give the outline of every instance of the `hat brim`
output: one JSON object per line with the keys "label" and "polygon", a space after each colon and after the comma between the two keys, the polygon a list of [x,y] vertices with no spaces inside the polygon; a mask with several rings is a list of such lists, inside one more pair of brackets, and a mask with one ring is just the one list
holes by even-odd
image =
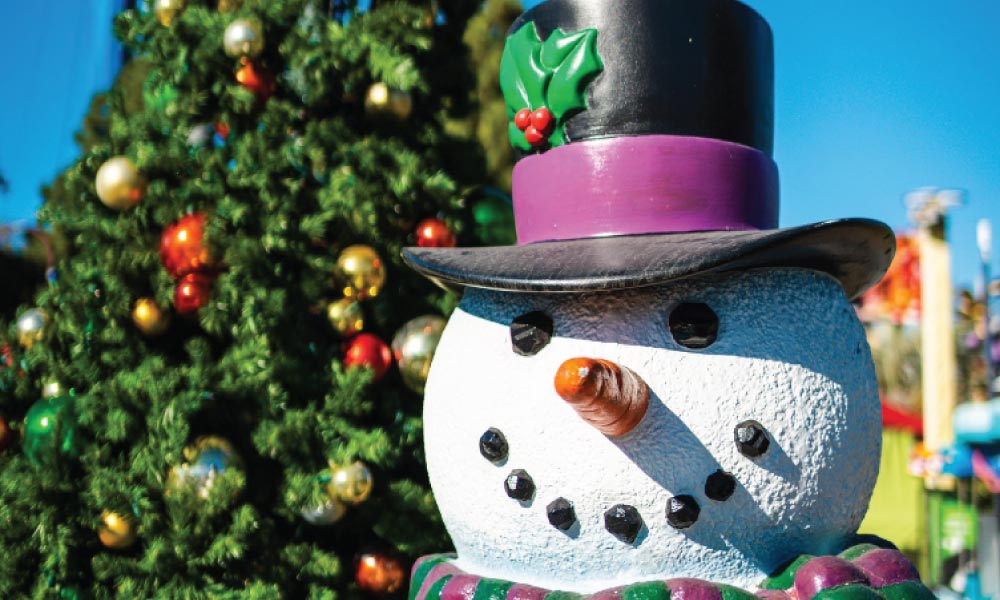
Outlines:
{"label": "hat brim", "polygon": [[889,267],[895,251],[895,238],[891,229],[883,223],[867,219],[845,219],[789,228],[755,231],[709,231],[617,236],[533,243],[515,246],[467,248],[405,248],[403,259],[418,272],[446,287],[466,286],[508,291],[535,292],[577,292],[624,289],[654,285],[704,273],[732,271],[766,267],[803,268],[827,273],[839,281],[849,299],[853,299],[878,281]]}

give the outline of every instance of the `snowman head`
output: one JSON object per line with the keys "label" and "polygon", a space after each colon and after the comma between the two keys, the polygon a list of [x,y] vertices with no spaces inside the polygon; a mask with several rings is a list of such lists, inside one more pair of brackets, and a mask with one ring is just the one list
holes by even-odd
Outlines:
{"label": "snowman head", "polygon": [[884,224],[856,218],[778,229],[778,174],[771,156],[773,136],[773,40],[763,17],[738,0],[547,0],[521,15],[510,28],[499,70],[517,158],[512,179],[517,246],[477,248],[408,248],[403,257],[414,269],[443,284],[469,288],[440,341],[425,392],[425,438],[431,483],[463,568],[482,576],[506,578],[553,589],[591,591],[644,579],[690,576],[751,586],[792,555],[832,551],[854,532],[864,513],[876,476],[880,438],[876,382],[861,326],[849,301],[879,280],[893,258],[894,236]]}
{"label": "snowman head", "polygon": [[[796,269],[774,269],[694,278],[675,283],[610,292],[547,294],[469,289],[441,338],[425,392],[425,440],[432,487],[462,567],[473,573],[557,589],[586,592],[647,579],[689,576],[750,587],[795,554],[833,552],[855,531],[864,514],[876,478],[880,449],[880,424],[876,382],[863,330],[838,282],[819,272]],[[562,368],[573,359],[594,359],[618,369],[629,400],[646,394],[646,403],[632,425],[612,432],[584,406],[568,401],[555,384]]]}

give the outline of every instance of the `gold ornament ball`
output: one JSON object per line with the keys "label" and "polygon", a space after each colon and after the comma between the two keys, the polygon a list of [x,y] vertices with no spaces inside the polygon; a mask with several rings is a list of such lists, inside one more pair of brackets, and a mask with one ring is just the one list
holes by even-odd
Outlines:
{"label": "gold ornament ball", "polygon": [[353,245],[344,249],[339,256],[337,262],[337,270],[345,297],[361,300],[377,296],[386,281],[386,270],[383,261],[374,249],[365,245]]}
{"label": "gold ornament ball", "polygon": [[145,180],[131,160],[123,156],[118,156],[108,160],[102,164],[97,173],[95,183],[97,194],[102,203],[115,210],[122,211],[134,207],[141,199],[145,191]]}
{"label": "gold ornament ball", "polygon": [[328,498],[316,506],[303,509],[301,514],[308,523],[319,526],[331,525],[341,520],[346,513],[347,507],[340,501],[334,498]]}
{"label": "gold ornament ball", "polygon": [[234,11],[238,9],[242,6],[243,0],[218,0],[217,8],[219,12],[230,12]]}
{"label": "gold ornament ball", "polygon": [[112,511],[104,510],[101,519],[102,523],[98,533],[99,539],[104,546],[110,549],[126,549],[133,545],[137,539],[134,522],[132,518]]}
{"label": "gold ornament ball", "polygon": [[327,316],[330,323],[334,330],[340,335],[344,337],[348,337],[353,335],[362,331],[364,326],[364,319],[363,310],[360,303],[352,298],[344,298],[329,303],[327,307]]}
{"label": "gold ornament ball", "polygon": [[401,121],[407,119],[412,112],[413,106],[412,95],[408,92],[391,88],[383,82],[378,82],[370,86],[366,94],[364,106],[367,114],[371,117],[376,118],[390,117]]}
{"label": "gold ornament ball", "polygon": [[154,14],[162,26],[170,26],[174,19],[182,13],[186,6],[186,0],[155,0],[154,9]]}
{"label": "gold ornament ball", "polygon": [[146,297],[137,300],[132,312],[132,319],[137,328],[146,336],[155,337],[163,334],[168,328],[170,321],[170,315],[160,308],[154,299]]}
{"label": "gold ornament ball", "polygon": [[328,488],[328,492],[332,497],[347,503],[355,505],[362,503],[369,497],[373,489],[374,483],[373,477],[369,469],[364,463],[359,461],[344,467],[332,468],[332,476]]}
{"label": "gold ornament ball", "polygon": [[16,326],[17,330],[18,341],[24,348],[29,349],[37,341],[41,340],[44,334],[48,319],[47,315],[40,309],[30,309],[22,314],[17,320]]}
{"label": "gold ornament ball", "polygon": [[229,24],[225,30],[223,44],[226,54],[234,58],[247,57],[254,58],[260,55],[264,48],[264,39],[260,23],[250,19],[238,19]]}
{"label": "gold ornament ball", "polygon": [[399,370],[406,385],[418,394],[423,392],[432,359],[446,323],[442,317],[431,315],[416,318],[408,322],[396,332],[391,344],[391,348]]}

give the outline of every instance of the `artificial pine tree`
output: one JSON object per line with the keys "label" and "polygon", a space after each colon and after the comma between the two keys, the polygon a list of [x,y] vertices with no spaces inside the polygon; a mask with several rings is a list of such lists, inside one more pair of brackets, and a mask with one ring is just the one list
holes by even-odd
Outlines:
{"label": "artificial pine tree", "polygon": [[471,19],[465,33],[465,42],[469,47],[473,62],[478,66],[476,73],[476,91],[478,110],[475,114],[474,134],[484,148],[489,174],[495,185],[504,190],[510,190],[514,158],[512,145],[496,142],[507,139],[509,123],[506,104],[499,86],[499,66],[505,43],[507,30],[521,12],[521,6],[519,0],[485,0],[482,10]]}
{"label": "artificial pine tree", "polygon": [[410,558],[448,545],[422,467],[420,386],[445,313],[456,301],[401,265],[398,252],[404,244],[476,244],[464,190],[484,178],[478,146],[447,134],[449,120],[467,118],[473,81],[461,33],[479,4],[471,0],[380,0],[364,11],[344,0],[156,0],[149,11],[127,11],[118,17],[115,31],[144,72],[141,87],[125,77],[105,96],[80,160],[64,172],[38,215],[72,246],[53,280],[7,330],[11,351],[0,372],[0,598],[340,598],[400,595]]}

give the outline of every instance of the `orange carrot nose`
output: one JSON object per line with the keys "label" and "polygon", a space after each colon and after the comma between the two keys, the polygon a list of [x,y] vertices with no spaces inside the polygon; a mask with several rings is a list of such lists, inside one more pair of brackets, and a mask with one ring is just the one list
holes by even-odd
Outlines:
{"label": "orange carrot nose", "polygon": [[582,418],[603,433],[610,436],[624,435],[636,427],[645,414],[648,406],[649,392],[647,384],[634,372],[611,361],[588,358],[573,358],[564,362],[557,371],[554,382],[557,393],[576,410]]}

